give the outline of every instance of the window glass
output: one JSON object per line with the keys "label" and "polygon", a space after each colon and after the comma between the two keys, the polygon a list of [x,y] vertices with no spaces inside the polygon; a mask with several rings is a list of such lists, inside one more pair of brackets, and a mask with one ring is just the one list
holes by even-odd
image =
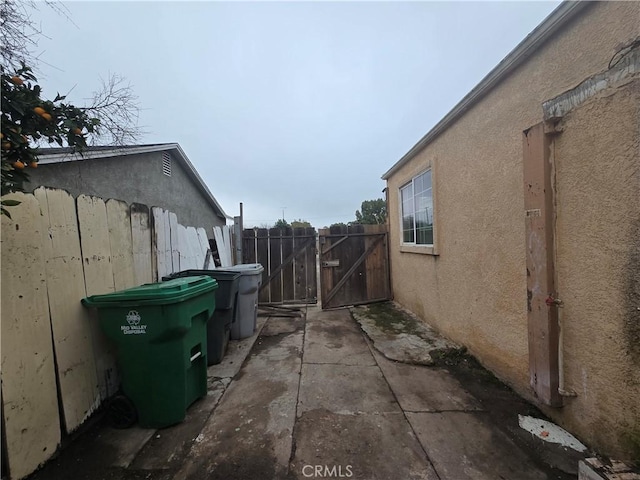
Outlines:
{"label": "window glass", "polygon": [[404,243],[413,243],[415,240],[415,225],[414,216],[413,193],[413,184],[409,184],[401,189],[402,209],[402,234]]}
{"label": "window glass", "polygon": [[433,205],[431,169],[413,178],[412,181],[400,189],[401,204],[402,212],[402,233],[403,243],[412,243],[420,245],[433,245]]}

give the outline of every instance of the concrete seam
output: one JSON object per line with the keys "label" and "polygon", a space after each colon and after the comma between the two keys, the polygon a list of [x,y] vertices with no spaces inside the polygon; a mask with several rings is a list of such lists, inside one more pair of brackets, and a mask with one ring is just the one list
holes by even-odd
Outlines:
{"label": "concrete seam", "polygon": [[[436,475],[439,480],[444,480],[436,469],[435,465],[429,456],[414,428],[401,405],[396,394],[387,379],[372,351],[372,341],[369,339],[367,334],[362,330],[360,331],[363,336],[376,365],[380,372],[400,409],[405,420],[409,426],[421,449]],[[355,321],[352,314],[351,316],[352,321]]]}
{"label": "concrete seam", "polygon": [[333,365],[338,366],[362,367],[375,367],[379,366],[376,363],[372,364],[368,364],[364,365],[360,364],[349,364],[337,362],[303,362],[307,365],[325,365],[329,366]]}
{"label": "concrete seam", "polygon": [[415,414],[426,413],[432,414],[443,413],[461,413],[474,414],[478,413],[485,414],[490,413],[486,410],[467,410],[453,409],[431,410],[409,410],[407,409],[402,412]]}
{"label": "concrete seam", "polygon": [[298,373],[298,385],[296,397],[296,403],[294,415],[294,423],[291,435],[291,450],[287,468],[288,474],[289,476],[293,476],[295,472],[292,471],[292,465],[294,460],[297,447],[295,439],[296,437],[296,431],[298,427],[298,411],[300,395],[301,384],[302,368],[304,364],[304,350],[306,337],[307,317],[307,310],[306,308],[304,314],[303,333],[300,354],[300,369]]}

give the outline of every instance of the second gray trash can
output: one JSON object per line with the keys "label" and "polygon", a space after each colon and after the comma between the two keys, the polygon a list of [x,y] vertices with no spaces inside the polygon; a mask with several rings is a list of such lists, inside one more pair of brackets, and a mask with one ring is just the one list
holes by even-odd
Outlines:
{"label": "second gray trash can", "polygon": [[242,274],[239,280],[238,295],[238,309],[235,322],[231,326],[230,338],[236,340],[250,337],[255,333],[257,322],[258,294],[262,281],[263,266],[257,262],[253,264],[241,264],[230,267],[224,267],[217,270],[231,271]]}
{"label": "second gray trash can", "polygon": [[237,319],[237,302],[239,283],[241,275],[238,271],[217,270],[187,270],[175,273],[163,278],[163,282],[175,278],[205,275],[212,277],[219,283],[216,292],[216,304],[214,313],[207,323],[207,360],[209,366],[219,364],[225,355],[232,325]]}

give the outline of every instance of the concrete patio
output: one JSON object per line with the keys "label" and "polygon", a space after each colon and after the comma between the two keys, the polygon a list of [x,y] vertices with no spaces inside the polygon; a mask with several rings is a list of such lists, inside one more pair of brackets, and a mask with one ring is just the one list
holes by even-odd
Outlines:
{"label": "concrete patio", "polygon": [[509,479],[517,480],[576,479],[580,453],[541,440],[518,427],[518,414],[544,417],[461,351],[434,357],[429,366],[416,362],[406,363],[390,360],[384,354],[385,342],[373,341],[365,334],[348,309],[325,311],[313,306],[299,316],[260,318],[259,332],[250,339],[230,343],[230,351],[221,365],[209,367],[209,395],[190,407],[186,421],[178,425],[157,431],[141,429],[114,430],[97,421],[73,441],[60,455],[31,477],[35,480],[46,479],[294,479],[317,478],[472,480]]}

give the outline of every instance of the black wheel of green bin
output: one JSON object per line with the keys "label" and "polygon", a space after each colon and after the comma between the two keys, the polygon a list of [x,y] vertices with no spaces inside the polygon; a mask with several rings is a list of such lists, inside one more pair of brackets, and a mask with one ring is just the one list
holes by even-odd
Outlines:
{"label": "black wheel of green bin", "polygon": [[107,409],[107,414],[108,422],[113,428],[124,429],[131,427],[137,422],[137,411],[134,405],[129,398],[124,395],[116,395],[110,402]]}

